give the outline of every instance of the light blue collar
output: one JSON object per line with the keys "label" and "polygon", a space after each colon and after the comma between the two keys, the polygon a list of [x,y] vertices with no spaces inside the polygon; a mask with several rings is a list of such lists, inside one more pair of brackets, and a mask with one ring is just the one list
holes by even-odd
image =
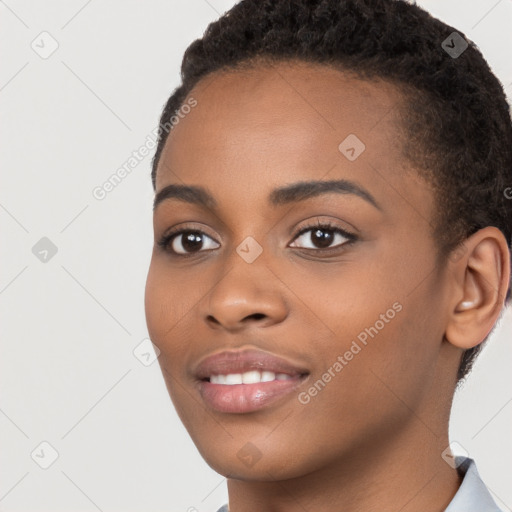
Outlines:
{"label": "light blue collar", "polygon": [[445,512],[502,512],[495,502],[486,486],[481,479],[477,470],[476,464],[472,459],[463,457],[456,457],[455,461],[457,465],[465,474],[462,483],[450,504],[445,510]]}

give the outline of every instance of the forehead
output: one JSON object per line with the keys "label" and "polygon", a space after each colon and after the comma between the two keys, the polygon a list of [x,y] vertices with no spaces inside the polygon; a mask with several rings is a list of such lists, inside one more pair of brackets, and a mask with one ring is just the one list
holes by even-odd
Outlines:
{"label": "forehead", "polygon": [[172,160],[181,165],[184,156],[192,164],[195,156],[200,161],[203,152],[218,153],[230,146],[248,151],[258,145],[262,156],[279,151],[284,158],[318,159],[318,149],[336,153],[339,143],[352,132],[367,146],[372,144],[374,150],[382,148],[378,144],[384,142],[396,146],[399,107],[402,102],[399,92],[391,85],[383,81],[372,83],[355,78],[345,73],[326,66],[301,63],[280,63],[241,70],[216,72],[201,80],[187,97],[196,99],[197,104],[188,114],[179,117],[179,122],[170,133],[161,160]]}
{"label": "forehead", "polygon": [[[411,198],[415,193],[407,187],[418,188],[417,175],[409,184],[404,178],[411,166],[402,155],[403,137],[400,116],[404,103],[398,88],[383,80],[361,80],[345,72],[322,65],[286,62],[263,65],[249,69],[215,72],[200,81],[187,97],[196,100],[197,105],[181,118],[169,135],[160,160],[157,175],[157,191],[170,183],[205,184],[215,193],[236,196],[242,187],[248,192],[266,194],[268,189],[287,182],[311,179],[350,179],[374,189],[383,180],[396,191],[400,189]],[[346,158],[355,155],[345,151],[355,149],[356,159]]]}

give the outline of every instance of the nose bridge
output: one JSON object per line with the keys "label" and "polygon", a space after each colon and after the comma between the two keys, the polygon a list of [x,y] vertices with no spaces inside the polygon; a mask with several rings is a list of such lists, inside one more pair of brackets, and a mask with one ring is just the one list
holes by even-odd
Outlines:
{"label": "nose bridge", "polygon": [[287,316],[287,305],[278,280],[267,266],[268,262],[261,246],[257,247],[254,240],[244,239],[226,261],[223,270],[223,275],[215,286],[211,290],[204,313],[206,318],[231,329],[242,326],[245,321],[256,320],[269,324],[280,322]]}

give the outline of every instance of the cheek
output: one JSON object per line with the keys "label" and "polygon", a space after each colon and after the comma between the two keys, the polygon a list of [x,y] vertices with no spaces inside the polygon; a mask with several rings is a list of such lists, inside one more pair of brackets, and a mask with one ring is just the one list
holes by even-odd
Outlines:
{"label": "cheek", "polygon": [[187,316],[191,314],[201,295],[193,279],[188,279],[184,282],[175,271],[171,272],[160,262],[154,257],[151,263],[146,281],[145,294],[145,311],[147,327],[152,341],[161,349],[177,338],[177,333],[187,320]]}
{"label": "cheek", "polygon": [[180,414],[180,403],[186,404],[189,399],[187,393],[180,400],[180,393],[184,386],[190,386],[190,376],[187,372],[187,361],[194,360],[193,353],[196,347],[195,340],[204,335],[200,333],[199,309],[206,294],[208,285],[204,276],[197,272],[181,272],[169,268],[168,264],[157,256],[152,259],[147,278],[145,290],[145,308],[146,322],[150,338],[160,351],[158,359],[169,393],[177,410]]}
{"label": "cheek", "polygon": [[408,407],[414,410],[421,409],[421,405],[433,382],[442,334],[436,326],[432,324],[431,317],[424,312],[429,303],[419,293],[415,298],[405,297],[400,298],[401,310],[373,339],[368,338],[368,345],[360,361],[365,368],[365,376],[369,381],[368,393],[363,399],[363,403],[373,403],[376,414],[386,415],[386,409],[394,410],[393,414],[399,417],[403,413],[407,413]]}
{"label": "cheek", "polygon": [[152,260],[149,270],[146,282],[145,293],[145,308],[146,322],[151,339],[158,347],[163,340],[165,332],[171,327],[176,316],[171,308],[173,301],[167,284],[160,271],[158,271],[158,267]]}
{"label": "cheek", "polygon": [[[429,370],[435,362],[435,350],[427,347],[427,343],[415,329],[414,309],[405,307],[383,326],[378,320],[381,312],[385,314],[387,308],[374,310],[377,316],[367,313],[358,320],[363,322],[356,326],[356,319],[352,319],[352,328],[364,336],[339,336],[336,347],[331,346],[328,354],[324,354],[325,366],[314,377],[305,390],[307,396],[302,395],[303,403],[293,418],[294,423],[302,426],[292,434],[306,447],[321,457],[330,457],[333,452],[333,446],[337,446],[337,455],[341,456],[345,452],[356,450],[361,443],[372,443],[368,440],[390,436],[406,422],[411,413],[410,409],[414,410],[418,407],[427,388]],[[340,366],[335,366],[339,355],[344,359]],[[276,435],[275,442],[286,442],[283,438],[278,440]],[[417,346],[424,341],[425,345]]]}
{"label": "cheek", "polygon": [[183,341],[191,338],[182,331],[186,326],[187,313],[189,313],[194,302],[187,297],[186,290],[191,287],[177,287],[172,274],[168,272],[162,264],[153,258],[148,273],[145,290],[145,308],[146,322],[150,338],[160,351],[158,362],[170,397],[179,416],[183,423],[187,422],[189,416],[194,416],[193,408],[186,396],[182,396],[182,391],[184,387],[189,385],[184,369],[183,361],[187,356],[189,346]]}
{"label": "cheek", "polygon": [[[373,265],[372,271],[359,275],[355,272],[347,272],[318,287],[309,287],[308,304],[314,304],[323,325],[329,325],[331,337],[313,350],[318,363],[313,384],[320,379],[328,384],[319,383],[317,391],[311,387],[312,395],[305,409],[331,418],[323,424],[334,438],[337,434],[351,438],[356,435],[352,427],[371,429],[379,424],[396,424],[407,410],[401,400],[413,407],[420,402],[431,381],[437,358],[441,331],[432,321],[432,311],[427,311],[433,297],[420,288],[410,295],[410,273],[398,277],[390,266]],[[342,363],[336,363],[341,355]],[[325,373],[330,367],[331,375]],[[322,301],[321,289],[325,295]]]}

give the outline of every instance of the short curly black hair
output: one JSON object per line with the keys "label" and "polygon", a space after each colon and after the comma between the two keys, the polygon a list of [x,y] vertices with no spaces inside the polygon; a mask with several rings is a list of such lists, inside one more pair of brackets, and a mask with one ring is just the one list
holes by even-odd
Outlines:
{"label": "short curly black hair", "polygon": [[[181,85],[174,90],[162,112],[151,175],[154,189],[158,162],[169,132],[169,123],[199,80],[215,71],[228,70],[260,64],[295,60],[326,65],[351,73],[362,79],[384,79],[394,84],[405,98],[406,108],[402,118],[407,137],[403,155],[419,168],[434,190],[437,209],[433,232],[442,262],[464,248],[463,241],[484,226],[494,225],[503,232],[510,248],[512,241],[512,201],[506,192],[512,184],[512,124],[509,106],[502,86],[475,45],[460,32],[440,21],[415,4],[402,0],[242,0],[207,28],[202,38],[195,40],[184,53],[181,69]],[[479,345],[463,353],[458,372],[459,381],[468,374],[487,337]],[[510,301],[510,285],[505,300]],[[450,48],[460,49],[457,53],[449,52]]]}

